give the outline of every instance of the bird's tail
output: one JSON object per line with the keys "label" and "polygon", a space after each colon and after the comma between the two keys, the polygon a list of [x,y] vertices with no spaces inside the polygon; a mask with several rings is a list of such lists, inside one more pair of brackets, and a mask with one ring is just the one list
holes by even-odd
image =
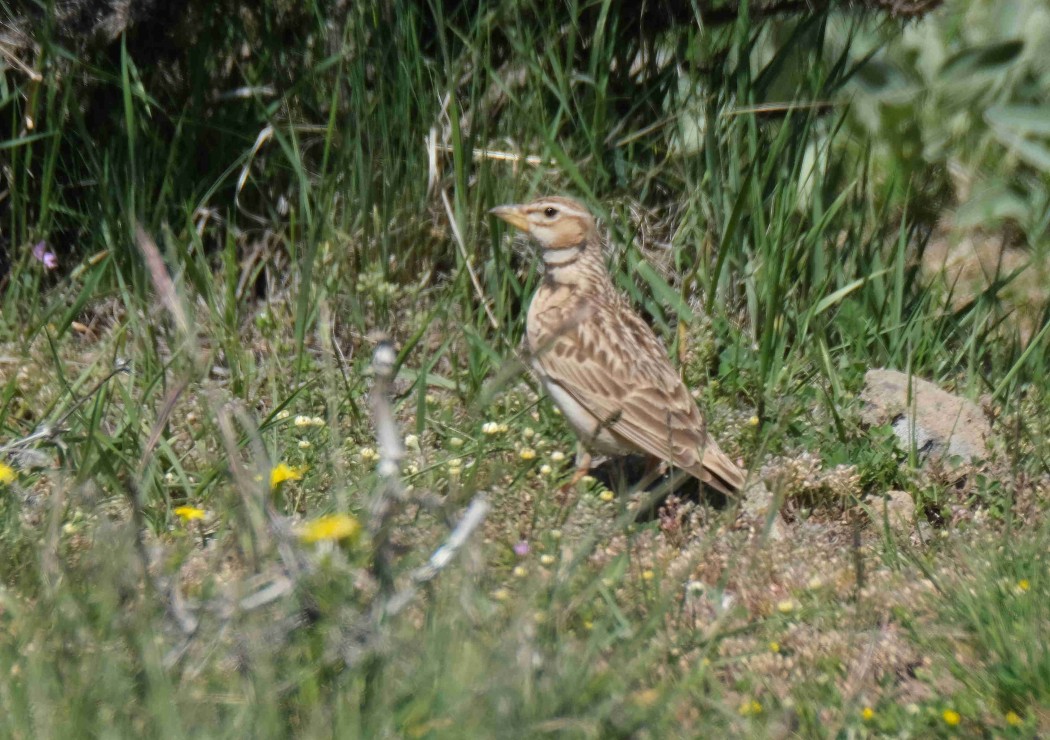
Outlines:
{"label": "bird's tail", "polygon": [[704,447],[702,460],[699,466],[700,470],[692,473],[706,484],[727,496],[732,497],[743,490],[746,479],[746,473],[737,466],[711,439]]}

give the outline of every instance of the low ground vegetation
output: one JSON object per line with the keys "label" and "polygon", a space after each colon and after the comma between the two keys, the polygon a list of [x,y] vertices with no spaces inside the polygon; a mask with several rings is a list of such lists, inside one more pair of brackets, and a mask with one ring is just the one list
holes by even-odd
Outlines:
{"label": "low ground vegetation", "polygon": [[[39,737],[93,734],[471,736],[1034,736],[1050,733],[1050,583],[1047,253],[1050,246],[1046,8],[1033,0],[1001,4],[957,3],[908,22],[852,7],[793,17],[722,13],[718,25],[645,29],[613,4],[492,3],[477,13],[451,4],[265,4],[237,16],[193,14],[194,52],[171,44],[149,51],[145,31],[81,43],[47,27],[2,58],[0,404],[0,661],[3,735]],[[490,206],[552,191],[573,193],[601,212],[616,280],[663,337],[723,447],[776,495],[783,527],[741,517],[735,503],[682,494],[639,519],[627,494],[588,478],[571,488],[573,437],[519,362],[524,308],[539,276],[532,253],[485,214]],[[981,405],[995,436],[984,460],[926,464],[886,426],[865,424],[861,396],[866,371],[880,366],[917,374]]]}

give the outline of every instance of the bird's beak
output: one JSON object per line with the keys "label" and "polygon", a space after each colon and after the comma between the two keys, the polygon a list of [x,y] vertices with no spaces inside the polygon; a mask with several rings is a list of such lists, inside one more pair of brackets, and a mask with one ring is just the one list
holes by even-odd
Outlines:
{"label": "bird's beak", "polygon": [[529,223],[523,211],[523,207],[518,205],[503,205],[491,209],[489,212],[513,226],[525,232],[529,232]]}

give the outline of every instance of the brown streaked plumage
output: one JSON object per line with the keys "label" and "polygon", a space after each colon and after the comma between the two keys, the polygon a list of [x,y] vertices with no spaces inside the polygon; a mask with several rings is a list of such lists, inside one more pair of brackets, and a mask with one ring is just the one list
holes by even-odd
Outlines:
{"label": "brown streaked plumage", "polygon": [[707,434],[705,421],[657,337],[614,286],[606,268],[594,218],[583,205],[568,197],[545,197],[524,205],[504,205],[490,212],[528,234],[541,246],[546,274],[533,299],[527,316],[527,335],[534,370],[586,449],[601,454],[623,455],[636,452],[668,462],[729,496],[743,488],[745,475]]}

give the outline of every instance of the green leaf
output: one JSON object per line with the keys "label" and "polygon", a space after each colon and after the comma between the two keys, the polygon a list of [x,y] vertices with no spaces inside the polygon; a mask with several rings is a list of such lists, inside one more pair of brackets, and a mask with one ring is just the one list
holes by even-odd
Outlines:
{"label": "green leaf", "polygon": [[1027,139],[1011,130],[1001,127],[992,127],[992,131],[995,137],[1003,144],[1018,155],[1022,159],[1032,166],[1050,173],[1050,147],[1039,142]]}
{"label": "green leaf", "polygon": [[985,111],[985,120],[992,127],[1002,126],[1023,134],[1033,134],[1043,136],[1050,136],[1050,105],[1001,105],[991,107]]}
{"label": "green leaf", "polygon": [[1001,222],[1007,220],[1022,222],[1031,217],[1031,206],[1024,196],[1002,183],[996,183],[979,191],[957,209],[955,220],[958,228],[972,228],[984,224]]}
{"label": "green leaf", "polygon": [[948,59],[941,68],[940,75],[944,78],[960,78],[975,74],[988,74],[1001,72],[1011,65],[1020,55],[1025,44],[1021,39],[1002,42],[968,48],[957,53]]}

